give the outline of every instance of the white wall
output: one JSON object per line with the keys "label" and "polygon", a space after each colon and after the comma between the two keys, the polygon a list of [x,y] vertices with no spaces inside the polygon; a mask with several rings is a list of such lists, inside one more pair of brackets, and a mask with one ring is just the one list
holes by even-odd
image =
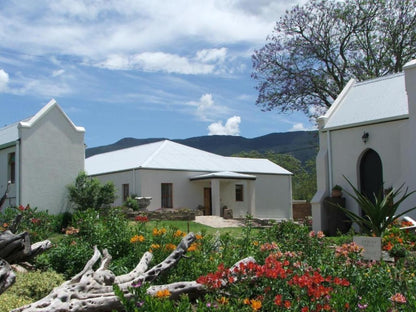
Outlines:
{"label": "white wall", "polygon": [[[135,193],[140,196],[152,197],[151,203],[148,209],[153,210],[161,208],[161,183],[173,183],[173,208],[181,208],[196,209],[199,205],[204,206],[204,187],[210,187],[210,180],[202,180],[192,181],[189,179],[207,172],[193,172],[185,171],[146,169],[141,168],[135,170],[136,189],[134,192],[132,185],[133,178],[132,171],[126,171],[94,176],[102,182],[112,181],[118,190],[119,198],[115,201],[114,205],[121,205],[121,185],[124,183],[130,183],[130,192]],[[254,183],[255,187],[255,193],[256,217],[284,219],[292,218],[291,197],[291,177],[284,175],[274,175],[258,174],[256,181],[238,180],[226,180],[220,179],[220,207],[226,206],[232,209],[234,217],[245,217],[249,210],[250,203],[249,188],[249,183]],[[235,201],[235,184],[243,184],[244,192],[244,201],[240,202]]]}
{"label": "white wall", "polygon": [[76,131],[67,119],[57,107],[53,107],[50,111],[29,128],[25,127],[20,129],[21,145],[21,201],[20,203],[24,205],[29,204],[33,207],[38,207],[39,210],[47,210],[51,213],[58,213],[66,210],[68,204],[66,186],[73,183],[78,173],[84,169],[84,157],[85,153],[84,138],[84,132]]}
{"label": "white wall", "polygon": [[278,175],[256,174],[255,188],[256,210],[255,216],[259,218],[293,219],[292,208],[292,200],[291,179],[291,175]]}

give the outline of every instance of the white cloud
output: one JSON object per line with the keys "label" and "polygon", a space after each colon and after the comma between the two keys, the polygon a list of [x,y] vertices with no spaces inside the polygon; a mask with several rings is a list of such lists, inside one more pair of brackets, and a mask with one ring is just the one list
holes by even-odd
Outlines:
{"label": "white cloud", "polygon": [[217,116],[222,116],[229,113],[229,109],[227,107],[215,104],[212,94],[208,93],[202,95],[198,101],[191,101],[185,104],[197,108],[194,112],[199,118],[200,120],[205,121],[212,121],[219,117]]}
{"label": "white cloud", "polygon": [[[0,29],[8,29],[8,32],[0,32],[0,47],[21,51],[26,54],[47,55],[70,55],[88,59],[90,64],[96,63],[110,55],[126,55],[139,54],[148,51],[162,51],[166,53],[180,50],[185,42],[192,42],[194,46],[227,46],[237,44],[247,44],[251,47],[263,44],[266,37],[272,30],[276,20],[288,7],[287,0],[266,0],[254,5],[249,1],[234,0],[226,1],[191,1],[185,0],[165,1],[161,0],[143,1],[128,0],[124,1],[111,0],[83,1],[50,0],[37,2],[37,5],[29,6],[23,1],[12,1],[4,4],[0,13]],[[200,57],[219,57],[226,52],[221,49],[211,50],[206,56],[201,52]]]}
{"label": "white cloud", "polygon": [[222,47],[224,48],[214,49],[205,49],[198,51],[196,55],[196,59],[201,61],[205,63],[208,62],[218,62],[222,63],[224,62],[227,55],[227,48]]}
{"label": "white cloud", "polygon": [[180,55],[161,52],[147,52],[131,55],[111,55],[101,62],[96,63],[95,66],[112,70],[139,70],[147,72],[162,72],[184,74],[189,74],[193,75],[198,74],[207,74],[214,73],[222,64],[225,60],[227,55],[227,48],[221,48],[219,49],[205,49],[197,51],[195,57],[178,56]]}
{"label": "white cloud", "polygon": [[8,87],[9,77],[8,73],[6,72],[2,69],[0,69],[0,92],[6,91]]}
{"label": "white cloud", "polygon": [[234,117],[230,117],[223,126],[222,121],[220,121],[213,123],[208,126],[209,134],[210,135],[233,135],[235,136],[240,134],[240,131],[239,126],[241,122],[241,118],[238,116],[232,116]]}
{"label": "white cloud", "polygon": [[290,131],[307,131],[316,130],[316,127],[305,127],[305,125],[304,124],[299,122],[300,123],[296,123],[292,125],[291,129],[288,130]]}
{"label": "white cloud", "polygon": [[65,71],[64,69],[58,69],[60,70],[56,70],[52,72],[52,77],[57,77],[63,74]]}

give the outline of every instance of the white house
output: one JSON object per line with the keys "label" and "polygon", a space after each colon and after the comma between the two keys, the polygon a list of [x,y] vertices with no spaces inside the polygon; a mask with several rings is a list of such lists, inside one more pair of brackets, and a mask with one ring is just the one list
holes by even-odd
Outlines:
{"label": "white house", "polygon": [[79,172],[84,169],[85,148],[84,141],[84,128],[75,126],[54,99],[47,104],[37,114],[32,117],[10,125],[0,129],[0,196],[4,194],[9,180],[11,183],[9,189],[9,197],[3,206],[14,206],[30,204],[31,207],[36,207],[40,210],[47,210],[51,213],[58,213],[67,210],[67,197],[66,186],[74,181]]}
{"label": "white house", "polygon": [[[332,187],[338,184],[348,191],[352,192],[344,176],[357,188],[363,193],[370,196],[391,187],[396,188],[404,184],[411,190],[416,190],[416,61],[412,61],[405,65],[403,73],[396,74],[362,82],[350,81],[324,116],[319,118],[320,149],[317,158],[317,183],[318,189],[312,201],[313,230],[325,230],[326,225],[323,204],[325,197],[329,196]],[[407,199],[402,206],[401,211],[416,206],[416,194]],[[359,214],[359,208],[352,198],[346,196],[346,207]],[[409,214],[414,218],[416,212]]]}
{"label": "white house", "polygon": [[118,190],[118,197],[114,205],[121,205],[127,196],[134,194],[140,196],[153,198],[148,209],[153,210],[160,208],[184,208],[195,209],[199,206],[203,206],[206,214],[221,215],[223,206],[233,209],[233,217],[243,217],[248,214],[261,218],[292,219],[291,198],[291,173],[270,161],[265,159],[256,159],[232,157],[225,157],[166,140],[158,142],[95,155],[86,159],[85,164],[86,171],[89,175],[97,178],[102,182],[112,181]]}

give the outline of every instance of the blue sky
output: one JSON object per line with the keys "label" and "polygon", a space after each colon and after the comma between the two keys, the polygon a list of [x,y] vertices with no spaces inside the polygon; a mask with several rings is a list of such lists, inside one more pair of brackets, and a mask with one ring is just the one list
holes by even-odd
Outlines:
{"label": "blue sky", "polygon": [[256,83],[251,77],[251,54],[265,44],[267,35],[271,34],[276,20],[288,9],[302,0],[164,0],[85,0],[11,0],[0,2],[0,126],[6,125],[33,115],[51,99],[55,99],[75,124],[86,128],[85,140],[88,147],[110,144],[124,137],[147,138],[159,137],[178,139],[211,134],[239,135],[250,138],[270,133],[312,129],[314,125],[301,113],[283,114],[276,112],[262,112],[255,102],[257,96]]}

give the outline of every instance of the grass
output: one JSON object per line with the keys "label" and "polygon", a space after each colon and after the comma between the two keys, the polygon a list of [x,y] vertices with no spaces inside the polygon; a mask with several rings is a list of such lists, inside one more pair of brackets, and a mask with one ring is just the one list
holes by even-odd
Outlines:
{"label": "grass", "polygon": [[[163,221],[150,221],[146,224],[146,228],[150,230],[156,227],[157,228],[165,227],[166,228],[170,227],[176,229],[178,229],[184,232],[189,233],[189,232],[210,234],[213,235],[219,232],[219,234],[224,234],[228,233],[232,236],[241,236],[243,227],[238,227],[216,228],[205,225],[192,221]],[[260,229],[253,229],[253,233],[255,236]]]}

